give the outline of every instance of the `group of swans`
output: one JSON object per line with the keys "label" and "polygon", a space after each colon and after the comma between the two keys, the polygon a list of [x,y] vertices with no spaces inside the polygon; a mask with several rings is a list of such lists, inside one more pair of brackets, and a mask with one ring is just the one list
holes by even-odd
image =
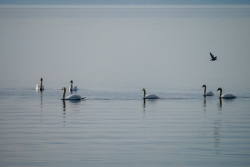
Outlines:
{"label": "group of swans", "polygon": [[[220,92],[219,98],[223,98],[227,99],[232,98],[236,98],[236,96],[232,94],[223,94],[222,96],[222,89],[220,86],[217,90],[217,91],[221,91]],[[144,87],[141,91],[145,92],[144,93],[143,99],[158,99],[159,97],[157,95],[153,94],[147,94],[146,96],[146,91]],[[215,94],[211,91],[206,92],[206,85],[201,86],[204,87],[204,91],[203,96],[212,96]]]}
{"label": "group of swans", "polygon": [[[66,88],[64,87],[60,90],[63,90],[63,96],[61,100],[78,100],[85,99],[85,97],[81,97],[80,95],[74,94],[68,95],[70,96],[65,97],[66,93]],[[43,80],[43,78],[41,78],[40,81],[40,86],[38,83],[36,86],[36,90],[38,90],[43,91],[44,89],[44,85],[42,84]],[[73,80],[71,80],[70,83],[71,84],[69,88],[69,91],[72,93],[72,91],[77,91],[77,89],[78,91],[77,86],[73,86]]]}
{"label": "group of swans", "polygon": [[[63,90],[63,98],[60,100],[81,100],[86,98],[84,97],[79,96],[81,95],[74,94],[68,95],[70,96],[65,97],[66,92],[66,88],[64,87],[60,90]],[[71,84],[69,88],[69,91],[72,93],[72,91],[77,91],[77,89],[78,91],[77,86],[73,86],[73,80],[71,80],[70,83]]]}
{"label": "group of swans", "polygon": [[[66,88],[64,87],[60,90],[63,90],[63,95],[62,100],[78,100],[85,99],[85,97],[81,97],[81,96],[76,94],[72,94],[66,97],[65,98],[66,92]],[[157,95],[153,94],[146,94],[146,89],[144,88],[140,91],[142,91],[144,92],[143,99],[158,99],[159,97]],[[235,98],[237,97],[232,94],[223,94],[222,96],[222,88],[218,88],[217,91],[220,91],[220,95],[219,98]],[[41,78],[40,81],[40,86],[38,83],[36,86],[36,90],[44,91],[44,85],[42,84],[43,80],[43,78]],[[73,80],[71,80],[70,83],[69,91],[71,92],[74,91],[78,91],[77,86],[73,86]],[[206,92],[206,85],[201,86],[204,87],[204,91],[203,95],[206,96],[212,96],[215,94],[211,91]]]}
{"label": "group of swans", "polygon": [[[220,86],[217,90],[217,91],[221,91],[220,92],[219,98],[226,98],[224,99],[232,98],[236,98],[236,96],[232,94],[223,94],[222,96],[222,89]],[[203,96],[212,96],[215,94],[211,91],[206,92],[206,85],[201,86],[204,87],[204,92]]]}
{"label": "group of swans", "polygon": [[[147,94],[146,96],[146,91],[144,87],[141,91],[145,92],[144,93],[143,99],[158,99],[159,97],[157,95],[153,94]],[[222,96],[222,89],[220,86],[217,90],[217,91],[221,91],[220,92],[219,98],[236,98],[236,96],[232,94],[223,94]],[[206,92],[206,85],[201,86],[204,87],[204,91],[203,96],[212,96],[215,94],[211,91]]]}

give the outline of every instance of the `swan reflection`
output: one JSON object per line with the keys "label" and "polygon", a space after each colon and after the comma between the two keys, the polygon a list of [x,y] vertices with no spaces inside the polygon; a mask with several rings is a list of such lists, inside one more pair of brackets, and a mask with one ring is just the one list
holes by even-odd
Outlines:
{"label": "swan reflection", "polygon": [[219,98],[218,107],[218,111],[222,111],[222,100],[223,99]]}
{"label": "swan reflection", "polygon": [[143,99],[143,108],[146,108],[146,100],[147,102],[147,103],[152,104],[156,102],[158,100],[156,99]]}
{"label": "swan reflection", "polygon": [[40,121],[42,124],[43,120],[43,94],[42,90],[36,90],[36,92],[40,93],[40,119],[41,119]]}
{"label": "swan reflection", "polygon": [[203,102],[203,107],[206,108],[206,97],[204,97]]}
{"label": "swan reflection", "polygon": [[204,113],[204,117],[206,117],[206,96],[204,96],[203,103]]}
{"label": "swan reflection", "polygon": [[63,112],[67,111],[66,110],[66,107],[65,100],[62,100],[63,104]]}
{"label": "swan reflection", "polygon": [[66,120],[66,105],[65,100],[62,100],[63,104],[63,109],[62,107],[63,111],[62,110],[63,117],[63,126],[65,126]]}
{"label": "swan reflection", "polygon": [[235,99],[236,98],[227,99],[219,98],[218,106],[218,110],[221,111],[222,111],[222,104],[225,103],[230,103],[234,101]]}
{"label": "swan reflection", "polygon": [[[219,118],[215,120],[214,123],[214,128],[213,126],[214,134],[214,148],[217,148],[220,146],[221,140],[221,131],[220,133],[221,129],[221,125],[222,127],[221,122],[221,118],[220,120]],[[216,154],[220,153],[219,152],[219,150],[217,149],[216,152],[217,150]]]}
{"label": "swan reflection", "polygon": [[143,107],[145,110],[146,104],[146,99],[143,99]]}

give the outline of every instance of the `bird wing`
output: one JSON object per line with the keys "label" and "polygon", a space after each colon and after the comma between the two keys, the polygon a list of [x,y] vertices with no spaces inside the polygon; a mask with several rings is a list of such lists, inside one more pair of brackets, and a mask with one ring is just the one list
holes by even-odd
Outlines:
{"label": "bird wing", "polygon": [[210,52],[210,55],[213,60],[215,58],[213,54]]}

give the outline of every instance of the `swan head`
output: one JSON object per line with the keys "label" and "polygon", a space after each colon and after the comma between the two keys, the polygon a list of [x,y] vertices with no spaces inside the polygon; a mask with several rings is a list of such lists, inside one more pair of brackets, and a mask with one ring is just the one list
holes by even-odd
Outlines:
{"label": "swan head", "polygon": [[206,87],[205,83],[202,87]]}
{"label": "swan head", "polygon": [[64,87],[60,90],[65,90],[66,92],[66,88]]}
{"label": "swan head", "polygon": [[145,88],[144,88],[140,91],[145,91]]}
{"label": "swan head", "polygon": [[40,81],[43,81],[43,78],[41,78]]}
{"label": "swan head", "polygon": [[216,90],[219,91],[219,90],[222,91],[222,88],[220,87]]}
{"label": "swan head", "polygon": [[71,80],[70,83],[73,83],[73,80]]}

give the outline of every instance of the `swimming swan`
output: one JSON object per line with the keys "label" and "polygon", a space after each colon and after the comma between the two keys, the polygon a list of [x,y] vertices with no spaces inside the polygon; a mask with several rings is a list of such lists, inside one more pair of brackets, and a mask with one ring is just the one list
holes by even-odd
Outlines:
{"label": "swimming swan", "polygon": [[215,94],[211,91],[206,92],[206,85],[201,86],[204,87],[204,92],[203,96],[213,96]]}
{"label": "swimming swan", "polygon": [[44,85],[42,85],[43,78],[41,78],[40,81],[40,86],[38,83],[36,86],[36,90],[42,90],[40,91],[44,90]]}
{"label": "swimming swan", "polygon": [[73,86],[73,80],[70,81],[71,85],[69,88],[69,91],[77,91],[77,86]]}
{"label": "swimming swan", "polygon": [[221,90],[220,91],[220,95],[219,98],[235,98],[237,97],[232,94],[223,94],[222,96],[222,88],[218,88],[217,91]]}
{"label": "swimming swan", "polygon": [[147,94],[146,96],[146,91],[144,87],[141,91],[145,92],[144,93],[144,95],[143,99],[158,99],[159,97],[153,94]]}
{"label": "swimming swan", "polygon": [[72,94],[67,97],[65,97],[66,92],[66,88],[64,86],[61,90],[65,91],[63,93],[63,98],[60,100],[78,100],[85,99],[85,97],[82,98],[81,96],[76,94]]}

